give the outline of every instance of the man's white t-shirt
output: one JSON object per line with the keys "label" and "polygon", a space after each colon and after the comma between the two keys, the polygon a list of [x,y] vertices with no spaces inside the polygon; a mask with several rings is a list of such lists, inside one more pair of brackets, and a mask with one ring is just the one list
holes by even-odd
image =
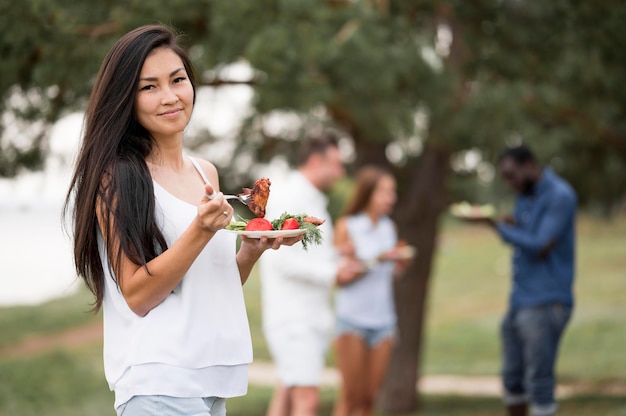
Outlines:
{"label": "man's white t-shirt", "polygon": [[300,172],[295,171],[290,173],[283,183],[273,180],[266,210],[266,218],[270,220],[277,218],[284,212],[292,214],[305,214],[327,220],[320,227],[323,239],[322,245],[309,244],[308,250],[304,250],[300,243],[290,247],[284,246],[277,250],[267,250],[260,259],[260,267],[262,286],[262,299],[263,325],[266,333],[287,324],[295,324],[308,326],[317,330],[330,331],[334,321],[330,301],[330,295],[335,281],[338,257],[333,246],[333,230],[332,221],[327,208],[328,200],[325,194],[319,190]]}

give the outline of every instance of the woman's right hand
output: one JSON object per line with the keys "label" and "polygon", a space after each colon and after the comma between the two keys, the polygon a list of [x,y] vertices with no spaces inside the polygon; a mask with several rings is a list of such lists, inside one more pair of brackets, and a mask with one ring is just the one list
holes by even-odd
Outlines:
{"label": "woman's right hand", "polygon": [[202,228],[214,232],[226,227],[231,221],[233,213],[233,208],[224,198],[222,192],[217,192],[212,199],[208,198],[206,195],[211,195],[215,193],[215,189],[210,185],[205,185],[205,195],[202,199],[198,207],[198,218]]}
{"label": "woman's right hand", "polygon": [[364,275],[367,270],[363,263],[354,257],[345,256],[340,259],[336,277],[336,282],[338,286],[344,286],[349,284],[353,282],[363,275]]}

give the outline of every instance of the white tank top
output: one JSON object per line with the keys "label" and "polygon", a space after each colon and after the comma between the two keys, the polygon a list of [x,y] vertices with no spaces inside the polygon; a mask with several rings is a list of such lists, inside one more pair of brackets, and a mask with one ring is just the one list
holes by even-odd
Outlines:
{"label": "white tank top", "polygon": [[[104,337],[104,361],[105,375],[111,390],[115,391],[115,408],[137,395],[166,395],[176,397],[232,397],[244,395],[247,391],[247,364],[252,361],[252,345],[239,272],[236,262],[236,235],[221,229],[208,243],[178,285],[167,298],[144,317],[139,317],[131,311],[109,272],[109,264],[101,235],[99,235],[100,254],[105,275],[105,291],[103,303]],[[156,221],[161,228],[168,246],[172,245],[197,215],[197,207],[175,197],[153,181],[156,204]],[[207,178],[195,161],[191,159],[207,184]]]}
{"label": "white tank top", "polygon": [[[372,268],[369,272],[353,283],[339,288],[336,294],[336,313],[338,318],[362,328],[371,329],[379,329],[396,325],[396,316],[393,292],[393,278],[394,262],[383,262]],[[381,217],[375,225],[366,214],[361,213],[347,217],[347,225],[348,233],[354,245],[357,259],[367,261],[375,258],[380,254],[393,248],[397,241],[397,233],[393,223],[389,217]]]}

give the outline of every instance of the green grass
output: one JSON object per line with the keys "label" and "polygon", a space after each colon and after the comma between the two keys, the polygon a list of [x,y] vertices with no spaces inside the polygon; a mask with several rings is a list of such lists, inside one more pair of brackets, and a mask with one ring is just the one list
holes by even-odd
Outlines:
{"label": "green grass", "polygon": [[250,277],[244,286],[244,293],[251,333],[255,360],[261,360],[266,361],[271,359],[266,342],[263,335],[262,326],[261,298],[260,296],[261,284],[257,269],[254,269]]}
{"label": "green grass", "polygon": [[[113,416],[113,395],[108,390],[102,374],[100,348],[96,346],[70,351],[53,351],[30,358],[7,361],[0,361],[0,416]],[[420,411],[405,416],[470,416],[503,415],[502,406],[498,398],[469,397],[440,395],[428,395],[421,397]],[[573,416],[626,416],[626,400],[621,396],[575,396],[560,401],[561,414]],[[263,416],[272,393],[272,387],[250,386],[248,394],[243,397],[229,399],[227,405],[229,416]],[[333,389],[325,388],[322,391],[322,401],[320,415],[330,415],[336,393]]]}
{"label": "green grass", "polygon": [[49,301],[37,307],[27,306],[0,307],[0,348],[15,344],[32,336],[50,334],[70,328],[102,320],[100,314],[90,313],[92,300],[86,289],[80,289],[73,295]]}
{"label": "green grass", "polygon": [[[499,346],[498,337],[499,323],[506,306],[510,282],[509,247],[500,242],[489,229],[477,226],[460,225],[453,222],[444,228],[440,237],[437,261],[431,287],[427,320],[425,349],[423,357],[425,372],[433,374],[449,373],[460,374],[497,374],[499,367]],[[577,248],[576,309],[563,340],[558,368],[562,380],[570,380],[595,382],[626,379],[626,354],[622,353],[626,340],[626,255],[623,239],[626,234],[626,218],[607,223],[584,217],[579,221]]]}
{"label": "green grass", "polygon": [[90,416],[113,415],[113,395],[108,390],[103,375],[101,352],[101,347],[97,346],[90,349],[82,349],[70,351],[57,350],[32,357],[0,361],[0,415],[15,416]]}
{"label": "green grass", "polygon": [[[452,221],[446,224],[439,240],[435,272],[431,283],[423,358],[423,371],[428,374],[496,375],[499,367],[498,325],[505,308],[509,285],[509,250],[489,230]],[[626,257],[623,247],[623,237],[626,233],[626,218],[609,224],[585,218],[580,221],[578,247],[577,308],[562,345],[558,370],[562,380],[598,385],[626,379],[626,355],[622,352],[626,341]],[[49,351],[28,358],[0,358],[0,416],[113,415],[112,405],[113,397],[104,380],[101,345],[94,344],[74,349]],[[99,321],[102,317],[89,313],[90,296],[83,289],[74,295],[38,306],[0,308],[0,349],[36,335],[50,333]],[[502,407],[499,398],[489,398],[428,395],[422,398],[420,416],[441,415],[502,415]],[[571,397],[561,401],[561,414],[576,416],[596,415],[626,416],[626,401],[624,397],[596,395]],[[270,359],[262,333],[258,276],[254,274],[244,287],[256,360]],[[228,415],[263,416],[272,391],[270,387],[250,386],[248,396],[228,400]],[[329,414],[336,394],[332,389],[323,389],[322,414]],[[331,351],[328,362],[333,362]]]}

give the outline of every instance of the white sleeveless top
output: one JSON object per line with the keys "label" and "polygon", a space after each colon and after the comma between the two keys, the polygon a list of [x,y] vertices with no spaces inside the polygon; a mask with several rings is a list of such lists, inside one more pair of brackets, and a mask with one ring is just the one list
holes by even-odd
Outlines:
{"label": "white sleeveless top", "polygon": [[[105,290],[103,302],[104,342],[104,370],[109,386],[115,393],[115,408],[137,395],[166,395],[176,397],[233,397],[247,394],[247,364],[252,361],[252,345],[239,272],[236,262],[236,236],[223,230],[216,233],[200,254],[173,292],[143,318],[131,311],[109,271],[109,264],[101,235],[99,235],[100,254],[105,275]],[[153,180],[156,203],[156,221],[161,228],[168,246],[172,245],[185,230],[197,215],[197,207],[175,197]],[[191,159],[206,183],[210,183],[197,163]]]}
{"label": "white sleeveless top", "polygon": [[[354,283],[341,287],[337,290],[335,302],[336,314],[339,319],[365,329],[381,329],[396,325],[396,316],[393,292],[393,272],[395,267],[393,262],[384,262],[378,264]],[[397,242],[397,235],[395,227],[391,219],[387,216],[381,217],[375,225],[367,214],[361,213],[347,217],[347,230],[355,248],[357,258],[364,261],[372,260],[382,253],[392,249]]]}

